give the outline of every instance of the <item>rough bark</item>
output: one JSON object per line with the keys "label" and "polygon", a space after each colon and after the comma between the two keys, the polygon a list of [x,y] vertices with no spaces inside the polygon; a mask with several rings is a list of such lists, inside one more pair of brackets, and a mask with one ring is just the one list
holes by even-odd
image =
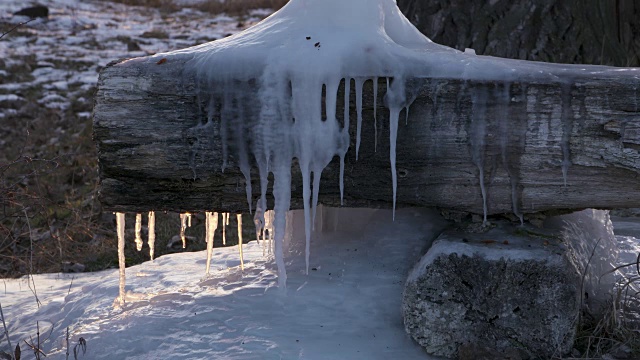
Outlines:
{"label": "rough bark", "polygon": [[[489,214],[510,213],[514,203],[524,213],[561,209],[637,207],[640,202],[640,77],[637,70],[620,71],[604,67],[598,73],[575,78],[570,87],[551,82],[507,83],[496,81],[465,81],[458,79],[410,79],[408,85],[415,97],[406,125],[402,110],[397,144],[398,206],[433,206],[481,214],[483,209],[478,162],[473,159],[473,153],[481,154],[486,185]],[[170,60],[164,63],[131,60],[108,66],[101,72],[94,113],[94,138],[98,145],[101,183],[100,199],[106,209],[117,211],[170,210],[177,211],[248,211],[244,187],[245,182],[232,155],[223,173],[220,134],[215,128],[206,136],[194,133],[194,128],[206,119],[206,112],[197,100],[193,80],[182,78],[183,62]],[[392,194],[389,154],[389,111],[383,106],[387,83],[381,78],[377,101],[377,152],[374,147],[372,80],[364,86],[362,142],[358,161],[355,160],[355,104],[351,96],[351,147],[346,157],[344,206],[363,207],[391,206]],[[339,164],[337,156],[322,173],[320,203],[339,206]],[[301,177],[294,163],[292,177],[292,208],[301,208]],[[486,122],[485,145],[476,150],[468,137],[483,118]],[[260,193],[256,167],[252,169],[253,203]],[[562,165],[566,155],[571,160],[565,187]]]}
{"label": "rough bark", "polygon": [[459,0],[398,0],[398,5],[416,27],[435,42],[462,50],[472,47],[479,54],[519,59],[563,63],[574,63],[621,66],[640,66],[640,4],[635,0],[503,0],[481,1]]}

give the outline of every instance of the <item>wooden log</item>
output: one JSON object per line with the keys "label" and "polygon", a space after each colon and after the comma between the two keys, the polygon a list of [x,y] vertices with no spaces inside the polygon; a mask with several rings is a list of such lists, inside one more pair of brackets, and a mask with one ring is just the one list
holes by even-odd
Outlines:
{"label": "wooden log", "polygon": [[[640,69],[592,68],[581,76],[572,75],[570,83],[545,80],[509,83],[500,80],[408,79],[407,88],[416,98],[410,108],[407,123],[402,110],[397,144],[397,205],[436,207],[483,214],[483,202],[479,179],[484,179],[489,214],[510,213],[515,209],[524,213],[566,209],[638,207],[640,203]],[[105,209],[116,211],[146,211],[151,210],[248,212],[245,181],[232,155],[223,173],[220,134],[216,124],[204,138],[194,129],[206,119],[206,110],[198,100],[194,80],[183,76],[186,57],[162,61],[142,58],[112,63],[101,71],[94,112],[94,137],[98,147],[101,184],[100,199]],[[357,162],[355,158],[355,121],[351,121],[351,146],[345,160],[345,207],[384,207],[392,205],[392,190],[389,157],[389,110],[384,107],[386,80],[380,78],[377,105],[377,129],[374,129],[373,82],[368,80],[364,85],[362,141]],[[320,203],[339,206],[339,163],[337,157],[322,172]],[[293,163],[291,208],[302,208],[302,182],[298,166]],[[470,136],[481,122],[484,126],[483,146],[471,141]],[[252,168],[253,205],[259,194],[258,171]],[[250,82],[244,87],[249,98],[255,95],[255,86]],[[356,118],[353,93],[350,106],[351,120]],[[480,177],[478,157],[479,153],[483,172]],[[257,109],[246,109],[249,114]]]}

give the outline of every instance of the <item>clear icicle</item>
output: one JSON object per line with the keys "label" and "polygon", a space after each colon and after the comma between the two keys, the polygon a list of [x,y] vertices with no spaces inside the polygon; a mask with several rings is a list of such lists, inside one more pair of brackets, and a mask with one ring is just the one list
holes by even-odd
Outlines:
{"label": "clear icicle", "polygon": [[393,195],[393,219],[395,219],[395,214],[397,195],[397,183],[396,160],[396,153],[397,137],[399,118],[400,112],[404,106],[402,105],[406,100],[403,85],[404,87],[403,80],[398,78],[394,79],[393,83],[390,83],[390,80],[387,76],[387,92],[386,96],[390,113],[389,121],[390,131],[390,153],[389,155],[391,168]]}
{"label": "clear icicle", "polygon": [[262,207],[261,206],[261,202],[259,199],[256,204],[255,211],[253,219],[256,233],[256,240],[258,244],[261,244],[260,238],[260,234],[264,232],[264,221],[265,223],[264,215],[264,211]]}
{"label": "clear icicle", "polygon": [[374,152],[377,152],[377,108],[378,86],[378,77],[374,77],[373,80],[373,106],[374,128]]}
{"label": "clear icicle", "polygon": [[303,185],[303,202],[305,225],[305,264],[306,268],[305,272],[308,276],[309,264],[310,246],[311,224],[310,201],[311,194],[310,183],[310,170],[306,167],[302,169]]}
{"label": "clear icicle", "polygon": [[356,134],[356,162],[358,159],[358,157],[361,140],[362,116],[362,96],[364,80],[361,78],[356,78],[355,86],[356,96],[357,125]]}
{"label": "clear icicle", "polygon": [[180,236],[182,243],[183,250],[185,247],[186,249],[186,237],[185,233],[187,226],[187,224],[188,214],[184,213],[185,214],[179,214],[181,223],[180,232]]}
{"label": "clear icicle", "polygon": [[125,252],[124,254],[125,246],[125,214],[117,212],[116,216],[118,246],[119,277],[119,292],[118,301],[121,306],[125,304],[125,262]]}
{"label": "clear icicle", "polygon": [[487,93],[487,89],[477,89],[472,96],[472,105],[473,105],[471,126],[470,133],[470,139],[472,156],[472,160],[478,169],[478,176],[481,192],[483,204],[483,225],[487,225],[487,213],[488,211],[486,190],[484,180],[484,164],[486,128],[486,115]]}
{"label": "clear icicle", "polygon": [[291,158],[287,156],[283,156],[275,161],[274,168],[274,178],[273,195],[275,200],[274,213],[275,211],[274,222],[274,251],[278,274],[278,285],[280,289],[285,289],[287,278],[286,269],[284,259],[284,241],[286,233],[287,224],[286,217],[290,207],[291,191]]}
{"label": "clear icicle", "polygon": [[151,211],[148,214],[148,242],[150,259],[154,261],[155,241],[155,212]]}
{"label": "clear icicle", "polygon": [[142,214],[138,213],[137,215],[136,213],[135,233],[135,237],[136,247],[137,251],[142,251],[143,241],[141,237],[142,221]]}
{"label": "clear icicle", "polygon": [[390,109],[390,160],[392,177],[393,197],[393,218],[395,221],[395,215],[397,192],[397,184],[396,161],[396,145],[398,125],[400,108],[392,107]]}
{"label": "clear icicle", "polygon": [[207,276],[210,272],[210,265],[211,261],[214,242],[214,238],[215,232],[218,226],[218,212],[205,212],[206,220],[206,235],[207,249],[206,272]]}
{"label": "clear icicle", "polygon": [[312,187],[313,192],[312,197],[312,227],[315,232],[315,223],[317,207],[318,203],[319,191],[320,182],[322,171],[322,169],[314,169],[313,174],[313,189]]}
{"label": "clear icicle", "polygon": [[241,270],[244,270],[243,251],[243,247],[242,226],[242,214],[237,214],[237,223],[238,239],[238,243],[240,262]]}

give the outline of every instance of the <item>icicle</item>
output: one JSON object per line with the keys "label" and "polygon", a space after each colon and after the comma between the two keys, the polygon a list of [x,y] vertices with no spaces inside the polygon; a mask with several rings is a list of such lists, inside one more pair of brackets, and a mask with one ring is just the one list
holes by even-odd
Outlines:
{"label": "icicle", "polygon": [[222,218],[223,228],[222,226],[223,232],[222,231],[223,240],[223,246],[226,246],[226,226],[228,225],[228,221],[229,213],[222,213]]}
{"label": "icicle", "polygon": [[374,152],[377,152],[377,108],[378,86],[378,77],[374,77],[373,80],[373,106],[374,128]]}
{"label": "icicle", "polygon": [[155,212],[151,211],[148,214],[148,242],[150,258],[153,262],[154,259],[155,243]]}
{"label": "icicle", "polygon": [[519,198],[517,192],[518,184],[519,182],[517,173],[515,174],[509,163],[508,154],[508,145],[510,141],[510,133],[509,126],[510,122],[508,109],[511,100],[510,89],[510,84],[506,83],[503,88],[502,92],[498,92],[496,88],[496,93],[501,111],[500,116],[500,146],[503,165],[505,168],[509,177],[511,189],[512,206],[512,210],[515,216],[517,216],[522,224],[524,223],[523,216],[519,209]]}
{"label": "icicle", "polygon": [[242,214],[237,214],[237,222],[238,238],[238,242],[240,261],[241,268],[242,272],[244,270],[243,251],[243,247],[242,226]]}
{"label": "icicle", "polygon": [[400,108],[394,107],[390,107],[390,160],[392,177],[393,197],[393,219],[395,220],[396,199],[397,195],[397,184],[396,161],[396,145],[398,125],[399,116]]}
{"label": "icicle", "polygon": [[136,247],[137,251],[142,251],[143,241],[141,237],[142,219],[142,214],[138,213],[137,215],[136,213],[135,233],[135,237]]}
{"label": "icicle", "polygon": [[562,169],[564,185],[567,188],[567,180],[568,170],[571,164],[570,141],[571,135],[573,128],[573,114],[572,105],[571,84],[562,84],[562,113],[561,118],[563,134],[562,135],[561,146],[563,154]]}
{"label": "icicle", "polygon": [[405,108],[405,126],[408,125],[409,111],[410,105],[407,105]]}
{"label": "icicle", "polygon": [[256,233],[256,240],[259,245],[261,243],[260,239],[260,235],[264,230],[264,212],[260,204],[261,200],[258,200],[256,204],[255,212],[254,217],[253,219]]}
{"label": "icicle", "polygon": [[390,113],[389,124],[390,122],[390,161],[392,177],[393,197],[393,218],[395,221],[395,214],[397,195],[397,184],[396,161],[396,155],[397,135],[400,112],[404,106],[402,105],[406,100],[404,92],[404,87],[403,80],[398,78],[394,79],[394,82],[390,84],[390,80],[387,76],[387,92],[386,97]]}
{"label": "icicle", "polygon": [[[350,140],[349,136],[350,118],[349,110],[350,108],[350,83],[351,79],[346,76],[345,81],[344,111],[344,120],[343,137],[346,138],[347,148]],[[346,152],[340,155],[340,179],[339,184],[340,192],[341,206],[345,205],[344,204],[344,162]]]}
{"label": "icicle", "polygon": [[291,196],[291,160],[284,156],[275,164],[274,175],[274,182],[273,193],[275,200],[274,238],[275,256],[278,273],[278,285],[280,289],[285,289],[287,277],[284,259],[284,241],[286,230],[286,217],[289,209]]}
{"label": "icicle", "polygon": [[309,266],[310,244],[311,221],[310,206],[311,189],[310,188],[310,172],[307,166],[303,168],[301,168],[302,172],[303,182],[303,202],[305,225],[305,261],[306,269],[305,273],[308,275]]}
{"label": "icicle", "polygon": [[266,237],[266,241],[268,244],[268,254],[272,254],[274,246],[274,226],[275,212],[272,210],[268,210],[265,214],[265,232],[263,232],[263,238],[264,240],[264,235],[267,230],[269,235],[267,239]]}
{"label": "icicle", "polygon": [[357,119],[356,142],[356,161],[358,160],[358,156],[361,140],[362,115],[362,96],[364,80],[361,78],[356,78],[356,99]]}
{"label": "icicle", "polygon": [[116,216],[118,246],[119,277],[119,294],[118,301],[122,307],[125,303],[125,256],[124,252],[125,248],[125,214],[117,212]]}
{"label": "icicle", "polygon": [[210,272],[210,265],[211,261],[214,242],[214,238],[215,232],[218,226],[218,212],[205,212],[206,220],[206,235],[207,249],[206,272],[207,276]]}
{"label": "icicle", "polygon": [[190,213],[186,213],[187,219],[187,227],[189,227],[189,229],[192,225],[192,215]]}
{"label": "icicle", "polygon": [[344,168],[345,166],[344,161],[345,155],[341,155],[340,158],[340,182],[339,186],[340,190],[340,205],[344,207],[344,180],[343,182],[344,176]]}
{"label": "icicle", "polygon": [[314,169],[313,174],[313,183],[312,206],[312,227],[315,232],[315,225],[316,213],[318,202],[319,190],[320,182],[322,171],[322,169]]}
{"label": "icicle", "polygon": [[185,233],[187,226],[188,213],[182,213],[178,216],[180,216],[181,225],[180,230],[180,237],[182,241],[182,245],[183,249],[186,248],[186,238]]}
{"label": "icicle", "polygon": [[487,225],[487,214],[488,210],[487,203],[487,197],[484,179],[484,160],[485,148],[486,126],[486,116],[487,94],[487,90],[482,88],[475,91],[472,97],[472,101],[473,107],[470,134],[469,133],[471,146],[472,160],[478,169],[479,173],[478,175],[483,203],[483,225]]}

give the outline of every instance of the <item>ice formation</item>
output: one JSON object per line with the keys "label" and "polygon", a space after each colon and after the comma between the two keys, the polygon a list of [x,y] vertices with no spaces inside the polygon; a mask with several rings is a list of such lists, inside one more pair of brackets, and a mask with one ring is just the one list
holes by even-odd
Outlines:
{"label": "ice formation", "polygon": [[218,212],[205,212],[205,234],[207,246],[206,274],[208,275],[210,271],[210,266],[212,255],[213,249],[214,235],[216,230],[218,226]]}
{"label": "ice formation", "polygon": [[181,213],[180,216],[181,225],[180,232],[180,236],[182,243],[183,250],[185,247],[186,249],[186,237],[185,233],[187,227],[191,227],[191,214],[189,213]]}
{"label": "ice formation", "polygon": [[238,243],[240,262],[241,270],[244,270],[243,248],[242,225],[242,214],[237,214],[237,223],[238,239]]}
{"label": "ice formation", "polygon": [[118,251],[119,273],[119,295],[117,300],[120,305],[124,305],[125,301],[125,256],[124,252],[125,246],[125,213],[116,213],[117,236],[118,240]]}
{"label": "ice formation", "polygon": [[223,245],[226,245],[226,227],[229,223],[229,213],[222,213],[222,233]]}
{"label": "ice formation", "polygon": [[[199,103],[207,114],[207,119],[192,129],[200,137],[217,136],[221,137],[222,171],[228,166],[229,158],[238,165],[244,177],[248,208],[252,210],[251,165],[256,164],[260,181],[259,207],[264,213],[269,172],[273,174],[275,256],[281,285],[287,283],[282,250],[291,193],[291,167],[295,157],[302,173],[306,247],[305,255],[308,265],[311,225],[315,217],[321,173],[336,155],[340,162],[340,197],[344,194],[344,158],[350,146],[350,123],[349,108],[352,80],[355,85],[356,105],[356,158],[360,147],[363,83],[373,80],[374,101],[377,101],[378,80],[386,79],[387,88],[383,103],[389,109],[390,149],[389,155],[394,211],[397,197],[396,144],[400,113],[404,110],[407,121],[411,104],[417,93],[410,80],[425,78],[454,78],[468,80],[501,80],[505,82],[534,78],[562,82],[558,74],[565,74],[565,68],[475,55],[472,51],[462,52],[436,44],[419,32],[400,12],[394,0],[292,0],[280,10],[258,24],[233,36],[169,54],[160,54],[150,60],[168,56],[181,57],[186,63],[184,75],[188,84],[195,79]],[[487,145],[486,104],[490,95],[488,89],[470,92],[474,111],[470,132],[472,161],[477,168],[485,222],[488,209],[485,176],[484,152]],[[562,154],[562,171],[565,183],[570,162],[571,83],[565,83],[562,143],[559,150]],[[520,217],[517,173],[512,169],[513,212]],[[343,124],[336,112],[338,101],[344,101]],[[345,89],[344,100],[338,99],[338,90],[342,83]],[[372,121],[377,122],[375,110]],[[375,145],[377,149],[377,123]],[[211,130],[219,124],[219,130]]]}
{"label": "ice formation", "polygon": [[155,212],[151,211],[148,214],[148,242],[150,259],[154,261],[155,241]]}
{"label": "ice formation", "polygon": [[142,250],[143,242],[141,235],[142,223],[142,214],[138,213],[137,215],[136,213],[135,234],[135,238],[137,252]]}

